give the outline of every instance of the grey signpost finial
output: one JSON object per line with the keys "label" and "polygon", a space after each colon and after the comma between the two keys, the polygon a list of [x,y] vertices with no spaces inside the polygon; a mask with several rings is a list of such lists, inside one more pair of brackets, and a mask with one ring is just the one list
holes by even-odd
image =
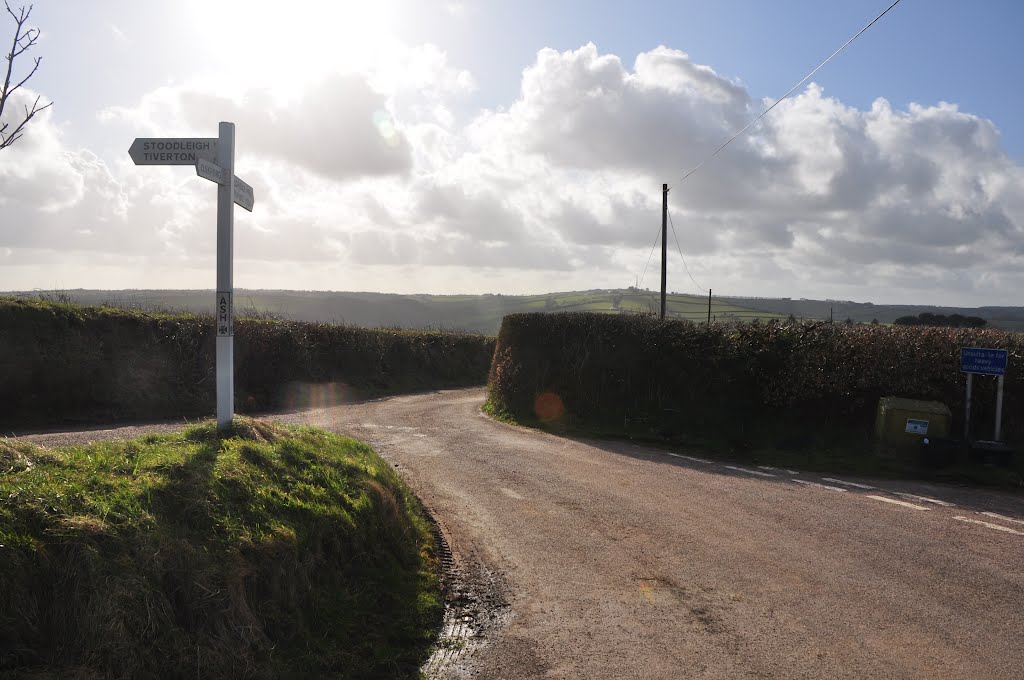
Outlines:
{"label": "grey signpost finial", "polygon": [[234,175],[234,123],[220,122],[218,138],[136,138],[128,152],[136,165],[193,165],[198,175],[218,184],[217,221],[217,259],[215,316],[216,328],[216,398],[218,430],[223,431],[230,428],[233,416],[234,391],[233,387],[233,207],[235,203],[251,212],[254,205],[253,188]]}

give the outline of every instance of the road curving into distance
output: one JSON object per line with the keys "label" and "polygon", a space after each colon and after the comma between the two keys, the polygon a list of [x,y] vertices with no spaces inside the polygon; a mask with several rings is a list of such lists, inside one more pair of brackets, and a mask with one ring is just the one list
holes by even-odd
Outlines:
{"label": "road curving into distance", "polygon": [[[497,422],[480,413],[484,392],[479,388],[400,397],[276,416],[282,420],[319,425],[367,441],[397,467],[434,514],[453,552],[455,565],[479,589],[496,589],[505,603],[499,628],[478,629],[484,641],[468,640],[466,655],[436,666],[433,676],[496,678],[1017,678],[1024,669],[1024,499],[1017,495],[923,483],[863,480],[713,462],[694,454],[675,455],[622,442],[572,440]],[[47,445],[138,434],[125,428],[70,435],[34,435],[29,437]],[[485,614],[472,607],[466,619]]]}

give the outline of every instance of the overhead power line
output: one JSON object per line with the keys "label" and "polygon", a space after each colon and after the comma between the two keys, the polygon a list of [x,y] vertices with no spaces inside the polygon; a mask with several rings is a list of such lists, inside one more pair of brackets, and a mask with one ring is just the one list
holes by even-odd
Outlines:
{"label": "overhead power line", "polygon": [[642,274],[636,287],[639,288],[642,286],[643,280],[649,267],[650,262],[653,256],[654,251],[657,246],[660,236],[660,228],[653,244],[650,252],[649,257]]}
{"label": "overhead power line", "polygon": [[733,141],[740,136],[812,77],[823,67],[898,4],[901,0],[896,0],[883,11],[816,67],[800,81],[736,133],[722,144],[681,178],[677,184],[684,181],[698,170]]}
{"label": "overhead power line", "polygon": [[[821,69],[896,6],[902,0],[896,0],[856,33],[848,40],[783,95],[703,159],[680,179],[677,184],[684,181],[696,172],[732,142],[743,134],[812,77]],[[645,275],[658,240],[656,236],[655,242],[644,270]]]}
{"label": "overhead power line", "polygon": [[689,269],[684,256],[683,256],[679,242],[677,233],[674,227],[674,223],[671,216],[671,211],[668,214],[670,224],[677,248],[677,250],[683,263],[687,275],[693,283],[699,290],[704,291],[703,287],[696,282]]}

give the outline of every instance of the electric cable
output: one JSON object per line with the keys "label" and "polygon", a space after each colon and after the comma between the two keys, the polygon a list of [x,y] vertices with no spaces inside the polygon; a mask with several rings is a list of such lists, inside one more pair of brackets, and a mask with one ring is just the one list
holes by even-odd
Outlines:
{"label": "electric cable", "polygon": [[677,184],[684,181],[698,170],[727,146],[746,131],[808,80],[823,67],[898,4],[902,0],[896,0],[889,6],[828,57],[799,82],[740,130],[731,137],[681,178]]}
{"label": "electric cable", "polygon": [[[781,97],[769,106],[756,117],[722,144],[713,152],[702,160],[679,180],[676,184],[683,182],[697,171],[732,142],[760,120],[813,76],[828,63],[896,6],[902,0],[896,0],[885,9],[816,67]],[[644,275],[650,263],[650,255],[644,270]],[[653,246],[651,256],[653,255]]]}
{"label": "electric cable", "polygon": [[641,276],[637,285],[637,288],[640,289],[647,271],[655,249],[660,239],[660,228],[657,234],[653,245],[646,265]]}
{"label": "electric cable", "polygon": [[674,228],[674,223],[672,219],[671,212],[667,210],[667,213],[678,252],[684,265],[684,268],[691,281],[699,290],[703,291],[703,287],[698,284],[690,272],[684,256],[683,256],[676,231]]}

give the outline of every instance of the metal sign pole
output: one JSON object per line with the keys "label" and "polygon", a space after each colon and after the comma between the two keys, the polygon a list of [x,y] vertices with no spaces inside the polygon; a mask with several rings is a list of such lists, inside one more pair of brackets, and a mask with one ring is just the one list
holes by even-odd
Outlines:
{"label": "metal sign pole", "polygon": [[999,442],[1001,433],[1003,398],[1004,378],[1003,374],[998,376],[997,391],[997,397],[995,423],[994,441]]}
{"label": "metal sign pole", "polygon": [[234,391],[233,384],[233,219],[234,142],[235,136],[234,123],[220,121],[217,151],[217,164],[225,170],[226,177],[224,183],[218,185],[217,220],[217,271],[216,276],[217,288],[216,313],[217,317],[216,366],[217,420],[218,430],[223,431],[230,428],[233,416]]}
{"label": "metal sign pole", "polygon": [[967,373],[966,392],[965,420],[964,429],[964,438],[968,443],[970,440],[970,419],[971,409],[972,389],[973,373]]}

